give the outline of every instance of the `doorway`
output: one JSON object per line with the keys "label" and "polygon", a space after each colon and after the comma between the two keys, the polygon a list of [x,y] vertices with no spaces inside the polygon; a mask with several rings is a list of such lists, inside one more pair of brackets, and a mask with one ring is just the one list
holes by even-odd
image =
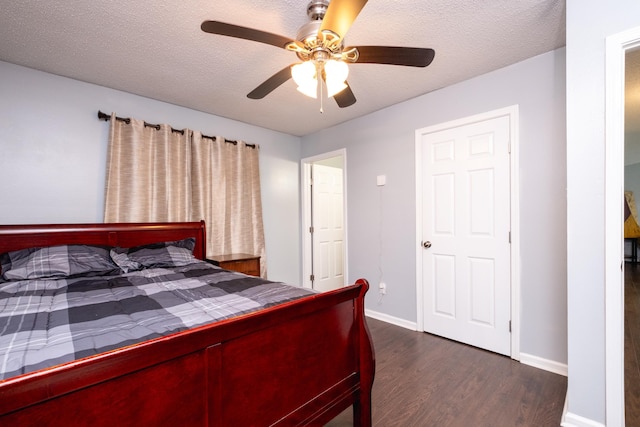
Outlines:
{"label": "doorway", "polygon": [[302,160],[303,218],[303,286],[320,291],[326,291],[345,286],[348,275],[347,270],[346,197],[346,150],[342,149]]}
{"label": "doorway", "polygon": [[625,404],[624,393],[624,240],[620,230],[623,230],[625,142],[625,66],[627,53],[640,48],[640,28],[636,28],[608,37],[606,41],[605,134],[605,309],[605,319],[606,425],[624,425]]}
{"label": "doorway", "polygon": [[518,107],[514,106],[422,129],[416,130],[417,248],[418,329],[519,359],[519,298],[518,249],[519,245],[517,144],[518,138]]}
{"label": "doorway", "polygon": [[[636,200],[640,195],[640,47],[625,51],[625,135],[624,140],[625,148],[624,152],[625,160],[624,184],[625,200],[629,206],[630,215],[626,218],[627,210],[625,208],[624,229],[624,238],[625,246],[629,239],[631,256],[630,263],[625,263],[624,282],[624,329],[624,356],[625,420],[627,425],[640,425],[640,407],[637,402],[637,397],[640,393],[640,363],[636,356],[640,348],[640,311],[638,310],[640,277],[637,250],[637,243],[640,238],[640,231]],[[627,248],[625,247],[625,258],[627,258]]]}

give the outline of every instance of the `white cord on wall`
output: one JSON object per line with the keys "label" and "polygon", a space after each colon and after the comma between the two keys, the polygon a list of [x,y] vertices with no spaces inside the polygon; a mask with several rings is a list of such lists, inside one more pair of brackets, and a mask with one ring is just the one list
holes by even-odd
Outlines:
{"label": "white cord on wall", "polygon": [[384,275],[382,265],[382,261],[383,239],[382,235],[383,229],[383,197],[384,177],[382,180],[382,184],[381,182],[380,175],[378,178],[379,200],[379,225],[378,232],[379,242],[378,265],[378,270],[379,274],[378,279],[379,294],[378,299],[378,305],[381,305],[385,294],[386,294],[386,285],[384,288],[380,285],[385,282],[383,282],[383,277]]}

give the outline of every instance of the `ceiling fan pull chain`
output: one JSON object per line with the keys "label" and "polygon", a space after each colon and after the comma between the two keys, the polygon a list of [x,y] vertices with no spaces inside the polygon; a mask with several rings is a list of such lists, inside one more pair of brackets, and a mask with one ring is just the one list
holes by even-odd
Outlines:
{"label": "ceiling fan pull chain", "polygon": [[320,78],[319,77],[320,87],[319,85],[320,97],[319,95],[320,101],[320,113],[323,114],[323,93],[324,79]]}

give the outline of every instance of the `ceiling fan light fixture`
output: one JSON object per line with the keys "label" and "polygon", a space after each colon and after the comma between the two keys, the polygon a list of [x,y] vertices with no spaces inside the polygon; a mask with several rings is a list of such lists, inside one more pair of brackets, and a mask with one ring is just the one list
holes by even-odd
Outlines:
{"label": "ceiling fan light fixture", "polygon": [[335,60],[329,60],[324,64],[324,68],[327,87],[327,96],[332,97],[346,88],[347,86],[345,82],[348,76],[349,71],[346,62]]}
{"label": "ceiling fan light fixture", "polygon": [[291,69],[291,74],[294,81],[297,85],[299,91],[309,97],[316,98],[317,96],[317,72],[315,64],[311,61],[307,61],[294,65]]}

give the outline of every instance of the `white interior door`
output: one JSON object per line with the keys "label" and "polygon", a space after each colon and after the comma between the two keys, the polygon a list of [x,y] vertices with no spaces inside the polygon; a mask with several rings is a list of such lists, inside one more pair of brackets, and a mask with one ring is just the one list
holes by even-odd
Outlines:
{"label": "white interior door", "polygon": [[510,116],[502,116],[482,121],[464,124],[422,135],[422,239],[423,323],[425,331],[502,354],[510,355],[511,349],[510,321],[511,316],[510,209]]}
{"label": "white interior door", "polygon": [[343,172],[342,168],[315,163],[312,166],[312,195],[311,199],[312,211],[312,252],[313,288],[320,291],[325,291],[339,288],[345,285],[345,273],[344,269],[345,249],[344,239],[345,235],[343,205],[344,200],[343,193]]}

